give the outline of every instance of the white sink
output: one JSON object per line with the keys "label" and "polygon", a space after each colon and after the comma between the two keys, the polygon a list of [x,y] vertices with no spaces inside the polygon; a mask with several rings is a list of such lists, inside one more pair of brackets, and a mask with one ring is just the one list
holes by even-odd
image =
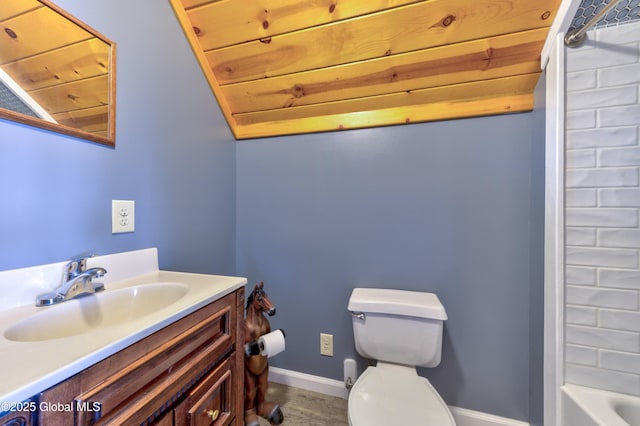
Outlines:
{"label": "white sink", "polygon": [[114,326],[146,316],[175,303],[187,294],[189,286],[175,282],[161,282],[141,285],[98,293],[77,298],[48,307],[12,325],[4,331],[4,337],[9,340],[19,342],[32,342],[43,341],[78,335],[99,329]]}

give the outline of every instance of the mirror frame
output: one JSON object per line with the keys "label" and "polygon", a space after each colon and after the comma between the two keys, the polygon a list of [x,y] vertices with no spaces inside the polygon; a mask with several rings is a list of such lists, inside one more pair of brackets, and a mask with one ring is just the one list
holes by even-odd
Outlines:
{"label": "mirror frame", "polygon": [[47,130],[64,134],[99,143],[113,147],[115,147],[116,107],[116,43],[106,37],[85,23],[48,0],[36,0],[40,3],[82,28],[107,44],[109,47],[108,84],[109,82],[108,93],[109,100],[108,107],[108,136],[104,136],[75,128],[69,126],[51,122],[24,114],[3,108],[0,108],[0,118],[6,119],[24,124],[33,126]]}

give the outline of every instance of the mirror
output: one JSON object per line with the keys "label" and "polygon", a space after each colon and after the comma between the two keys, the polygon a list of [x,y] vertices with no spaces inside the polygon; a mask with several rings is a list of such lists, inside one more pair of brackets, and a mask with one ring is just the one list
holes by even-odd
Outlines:
{"label": "mirror", "polygon": [[47,0],[0,0],[0,117],[108,145],[115,147],[115,44],[85,24]]}

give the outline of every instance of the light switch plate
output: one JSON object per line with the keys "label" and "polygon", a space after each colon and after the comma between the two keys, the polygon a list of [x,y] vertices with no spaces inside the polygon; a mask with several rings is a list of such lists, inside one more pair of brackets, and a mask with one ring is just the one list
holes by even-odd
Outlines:
{"label": "light switch plate", "polygon": [[131,200],[112,200],[112,233],[127,233],[135,231],[135,201]]}

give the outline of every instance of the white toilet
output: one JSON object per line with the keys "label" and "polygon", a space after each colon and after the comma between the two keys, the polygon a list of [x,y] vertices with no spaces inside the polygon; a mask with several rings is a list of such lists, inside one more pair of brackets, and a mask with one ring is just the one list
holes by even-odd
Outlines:
{"label": "white toilet", "polygon": [[450,411],[440,396],[427,379],[417,375],[416,366],[435,367],[440,363],[442,342],[443,322],[448,317],[436,294],[430,293],[386,289],[354,288],[347,307],[352,314],[355,343],[358,353],[366,358],[377,360],[377,365],[368,367],[355,383],[350,392],[348,402],[348,416],[350,426],[416,425],[425,426],[456,426]]}

